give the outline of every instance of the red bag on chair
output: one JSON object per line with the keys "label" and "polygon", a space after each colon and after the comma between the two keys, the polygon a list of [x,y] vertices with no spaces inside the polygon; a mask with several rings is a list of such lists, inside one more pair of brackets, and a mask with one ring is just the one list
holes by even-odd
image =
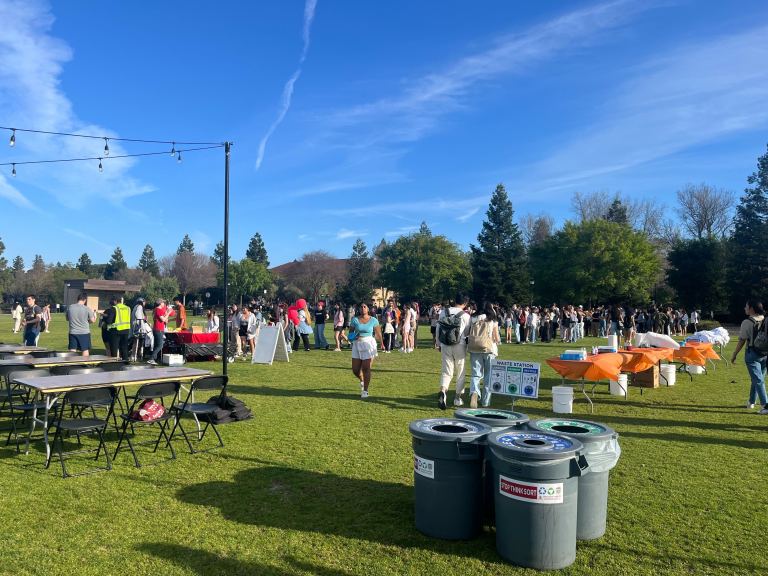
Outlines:
{"label": "red bag on chair", "polygon": [[131,419],[135,420],[148,421],[156,420],[162,417],[165,413],[165,407],[161,404],[152,399],[148,399],[140,404],[139,409],[131,413]]}

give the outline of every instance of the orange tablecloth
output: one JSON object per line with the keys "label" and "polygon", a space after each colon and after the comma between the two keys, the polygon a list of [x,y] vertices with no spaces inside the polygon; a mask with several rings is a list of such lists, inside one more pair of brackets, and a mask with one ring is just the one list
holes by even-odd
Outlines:
{"label": "orange tablecloth", "polygon": [[567,379],[577,380],[583,378],[587,380],[597,381],[603,379],[609,379],[616,380],[621,371],[622,367],[627,360],[621,353],[607,353],[588,356],[586,360],[581,361],[577,360],[562,360],[558,358],[551,358],[546,360],[547,364],[555,370],[558,374]]}
{"label": "orange tablecloth", "polygon": [[689,342],[685,345],[688,347],[691,347],[699,351],[705,358],[715,360],[719,360],[721,359],[717,352],[714,349],[713,343],[701,342]]}
{"label": "orange tablecloth", "polygon": [[670,348],[634,348],[631,350],[621,350],[619,353],[625,357],[625,361],[621,371],[635,373],[642,372],[651,368],[662,360],[667,360],[672,359],[674,350]]}

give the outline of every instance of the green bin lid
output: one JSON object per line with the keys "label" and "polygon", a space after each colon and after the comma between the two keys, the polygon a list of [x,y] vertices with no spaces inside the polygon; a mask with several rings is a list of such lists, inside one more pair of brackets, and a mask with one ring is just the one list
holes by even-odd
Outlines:
{"label": "green bin lid", "polygon": [[550,460],[567,458],[578,455],[583,449],[583,444],[578,440],[555,434],[530,431],[509,430],[496,433],[488,437],[488,442],[490,446],[498,451],[511,457],[521,457],[531,460]]}
{"label": "green bin lid", "polygon": [[492,432],[490,427],[482,423],[449,418],[432,418],[412,421],[409,425],[409,431],[415,437],[423,440],[455,442],[472,442],[487,435]]}
{"label": "green bin lid", "polygon": [[612,429],[602,424],[594,422],[583,420],[563,418],[548,418],[528,423],[529,427],[540,432],[558,434],[578,439],[583,443],[588,443],[607,440],[618,437],[618,434]]}
{"label": "green bin lid", "polygon": [[492,427],[509,426],[519,426],[527,423],[530,419],[526,414],[505,410],[501,410],[486,408],[480,408],[474,409],[470,408],[468,409],[459,409],[454,412],[456,418],[479,422],[486,424]]}

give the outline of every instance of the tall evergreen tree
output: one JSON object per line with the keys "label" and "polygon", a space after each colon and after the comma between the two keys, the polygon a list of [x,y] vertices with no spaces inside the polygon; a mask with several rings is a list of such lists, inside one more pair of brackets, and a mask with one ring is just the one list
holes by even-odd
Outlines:
{"label": "tall evergreen tree", "polygon": [[[211,261],[216,265],[219,270],[223,270],[224,256],[224,246],[223,241],[219,241],[216,245],[212,256],[211,257]],[[231,256],[229,259],[231,263]]]}
{"label": "tall evergreen tree", "polygon": [[78,270],[82,272],[87,275],[90,275],[92,270],[92,263],[91,259],[87,253],[83,253],[79,258],[76,266]]}
{"label": "tall evergreen tree", "polygon": [[188,234],[185,234],[177,250],[177,255],[181,254],[185,252],[194,253],[194,245],[191,239]]}
{"label": "tall evergreen tree", "polygon": [[6,258],[2,256],[5,250],[5,244],[0,239],[0,270],[4,270],[8,267],[7,266],[8,263]]}
{"label": "tall evergreen tree", "polygon": [[478,302],[485,300],[501,303],[506,306],[526,300],[530,293],[529,279],[525,249],[520,231],[513,219],[514,211],[503,184],[499,184],[493,193],[478,239],[478,246],[470,245],[474,295]]}
{"label": "tall evergreen tree", "polygon": [[269,262],[267,252],[262,238],[260,233],[256,232],[251,239],[247,250],[245,256],[249,259],[257,263],[263,264],[267,269],[269,266]]}
{"label": "tall evergreen tree", "polygon": [[116,247],[104,271],[104,279],[114,279],[118,273],[127,268],[127,264],[124,258],[122,251],[120,247]]}
{"label": "tall evergreen tree", "polygon": [[23,258],[19,255],[14,258],[12,265],[13,273],[25,272],[25,264]]}
{"label": "tall evergreen tree", "polygon": [[627,207],[622,202],[620,198],[616,197],[612,202],[605,215],[605,219],[611,222],[623,225],[629,225],[629,220]]}
{"label": "tall evergreen tree", "polygon": [[748,177],[748,185],[736,209],[733,232],[730,241],[730,253],[728,257],[728,273],[730,293],[729,306],[731,314],[737,318],[742,318],[745,301],[752,296],[765,299],[768,292],[768,151],[758,159],[757,171]]}
{"label": "tall evergreen tree", "polygon": [[156,277],[160,275],[159,265],[153,249],[148,243],[143,250],[138,264],[138,268],[147,273]]}
{"label": "tall evergreen tree", "polygon": [[347,263],[347,276],[346,281],[339,291],[339,296],[344,302],[351,303],[357,303],[370,300],[373,292],[376,279],[373,264],[373,259],[369,253],[366,244],[362,239],[358,238],[355,243]]}

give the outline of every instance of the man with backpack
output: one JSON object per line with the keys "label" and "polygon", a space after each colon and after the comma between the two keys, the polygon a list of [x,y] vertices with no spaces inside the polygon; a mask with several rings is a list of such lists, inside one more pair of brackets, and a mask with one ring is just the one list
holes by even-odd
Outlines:
{"label": "man with backpack", "polygon": [[750,377],[751,384],[747,408],[753,409],[757,398],[763,406],[759,413],[763,415],[768,415],[768,399],[765,386],[766,364],[768,356],[768,326],[764,314],[763,303],[755,299],[749,299],[746,304],[744,310],[748,318],[742,322],[739,332],[739,339],[736,347],[732,355],[731,362],[735,363],[738,353],[746,344],[745,359],[746,366]]}
{"label": "man with backpack", "polygon": [[440,390],[438,396],[438,405],[442,410],[446,410],[447,392],[452,379],[456,374],[456,392],[453,405],[459,407],[464,404],[461,398],[465,383],[465,362],[467,351],[467,340],[470,324],[470,316],[464,311],[470,299],[460,292],[456,297],[455,304],[441,311],[436,330],[438,341],[441,347],[441,358],[442,362],[440,380]]}

